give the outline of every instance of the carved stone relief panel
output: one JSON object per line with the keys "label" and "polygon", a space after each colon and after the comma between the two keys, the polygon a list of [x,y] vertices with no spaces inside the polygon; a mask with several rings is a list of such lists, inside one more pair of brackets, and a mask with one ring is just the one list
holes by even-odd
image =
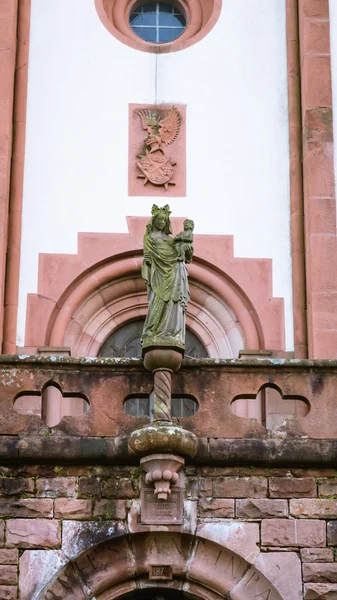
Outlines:
{"label": "carved stone relief panel", "polygon": [[129,196],[186,196],[186,134],[185,129],[186,107],[182,105],[144,105],[130,104],[129,109]]}

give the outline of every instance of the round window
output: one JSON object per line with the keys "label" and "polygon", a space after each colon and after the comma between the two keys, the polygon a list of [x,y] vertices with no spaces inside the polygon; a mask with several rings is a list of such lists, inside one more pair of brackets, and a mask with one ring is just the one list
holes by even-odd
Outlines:
{"label": "round window", "polygon": [[183,13],[173,4],[158,2],[145,2],[137,5],[132,11],[131,9],[129,20],[131,28],[136,35],[145,41],[157,44],[161,44],[171,42],[180,36],[184,31],[186,27],[186,19]]}

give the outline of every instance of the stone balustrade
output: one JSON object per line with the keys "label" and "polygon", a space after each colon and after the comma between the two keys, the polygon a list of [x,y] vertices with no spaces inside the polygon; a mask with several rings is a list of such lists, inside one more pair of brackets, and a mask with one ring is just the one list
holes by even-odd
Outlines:
{"label": "stone balustrade", "polygon": [[[313,464],[316,460],[330,465],[335,462],[337,455],[337,421],[334,417],[335,391],[337,387],[337,361],[284,360],[280,359],[225,360],[203,359],[199,360],[185,360],[179,372],[172,375],[172,395],[194,398],[199,407],[195,415],[178,420],[180,425],[198,437],[198,447],[195,462],[215,464],[230,463],[250,464],[254,456],[254,464]],[[0,454],[8,460],[33,460],[43,456],[48,460],[108,461],[117,464],[124,461],[138,462],[127,447],[131,432],[149,423],[149,416],[136,417],[128,414],[123,409],[124,400],[134,396],[148,397],[153,389],[153,375],[145,370],[141,360],[129,359],[81,358],[48,356],[2,356],[0,360]],[[73,416],[64,416],[55,427],[47,427],[40,415],[16,410],[17,402],[23,398],[42,398],[48,386],[61,392],[64,399],[77,398],[87,402],[87,411]],[[262,420],[248,408],[250,401],[255,406],[257,399],[268,404],[268,395],[277,394],[279,398],[279,413],[282,418],[276,426],[268,428],[268,419]],[[236,403],[247,406],[244,411],[235,411]],[[48,410],[53,410],[53,398],[50,398]]]}

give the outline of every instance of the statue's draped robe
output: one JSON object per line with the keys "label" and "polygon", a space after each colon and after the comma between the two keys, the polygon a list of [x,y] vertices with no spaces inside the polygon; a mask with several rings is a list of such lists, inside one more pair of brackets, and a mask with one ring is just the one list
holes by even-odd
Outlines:
{"label": "statue's draped robe", "polygon": [[174,347],[184,350],[185,346],[185,318],[187,303],[189,299],[188,274],[184,262],[177,260],[177,254],[173,238],[163,234],[151,233],[144,236],[144,255],[150,256],[151,264],[143,262],[142,271],[142,277],[146,280],[148,291],[148,311],[142,335],[142,342],[143,348],[157,346],[167,346]]}

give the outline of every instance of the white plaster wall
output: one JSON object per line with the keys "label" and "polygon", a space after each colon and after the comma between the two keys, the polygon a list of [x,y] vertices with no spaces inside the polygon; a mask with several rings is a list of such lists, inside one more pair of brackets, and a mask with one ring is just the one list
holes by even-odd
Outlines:
{"label": "white plaster wall", "polygon": [[287,350],[293,349],[292,303],[289,216],[289,176],[285,0],[223,0],[222,15],[213,30],[199,43],[183,51],[158,56],[137,51],[123,45],[108,33],[97,16],[93,0],[32,0],[31,44],[30,48],[26,153],[18,344],[23,345],[27,293],[37,291],[38,252],[76,253],[77,231],[126,231],[125,215],[148,215],[155,198],[128,198],[127,193],[128,103],[153,103],[158,102],[187,104],[187,198],[168,198],[174,216],[189,216],[195,220],[197,233],[217,233],[235,235],[235,255],[245,257],[269,257],[273,259],[273,295],[285,298]]}
{"label": "white plaster wall", "polygon": [[330,37],[331,59],[332,88],[333,112],[333,119],[334,141],[335,141],[334,148],[334,163],[335,181],[337,181],[337,148],[336,144],[337,136],[337,0],[329,0],[330,24]]}

